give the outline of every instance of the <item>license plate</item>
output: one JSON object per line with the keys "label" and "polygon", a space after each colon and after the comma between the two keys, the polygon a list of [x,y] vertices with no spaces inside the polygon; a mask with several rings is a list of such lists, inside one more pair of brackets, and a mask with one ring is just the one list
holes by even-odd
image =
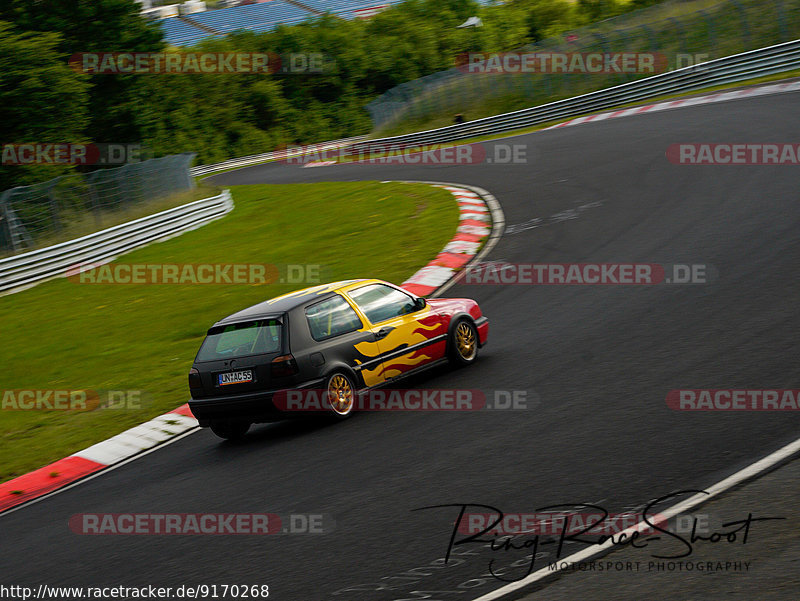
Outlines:
{"label": "license plate", "polygon": [[242,370],[238,371],[218,374],[218,384],[222,386],[234,384],[253,382],[253,375],[252,370]]}

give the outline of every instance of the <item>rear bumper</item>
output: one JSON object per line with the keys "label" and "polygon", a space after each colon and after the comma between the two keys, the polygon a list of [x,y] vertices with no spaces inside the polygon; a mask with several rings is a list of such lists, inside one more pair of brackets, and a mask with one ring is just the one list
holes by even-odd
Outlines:
{"label": "rear bumper", "polygon": [[[200,426],[207,427],[214,421],[247,421],[254,423],[278,421],[292,417],[298,417],[298,412],[284,412],[276,408],[273,399],[278,390],[252,392],[244,394],[196,399],[192,398],[188,403],[192,413],[199,422]],[[294,387],[294,389],[312,389],[319,388],[324,384],[324,380],[319,379]]]}
{"label": "rear bumper", "polygon": [[475,325],[478,332],[479,347],[483,347],[486,343],[488,338],[489,326],[489,319],[483,316],[476,320]]}

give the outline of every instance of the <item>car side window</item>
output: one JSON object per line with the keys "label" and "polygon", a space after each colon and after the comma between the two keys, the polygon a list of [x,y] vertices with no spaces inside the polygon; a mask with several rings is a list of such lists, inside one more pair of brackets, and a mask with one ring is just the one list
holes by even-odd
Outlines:
{"label": "car side window", "polygon": [[342,297],[338,295],[313,305],[306,308],[305,312],[312,337],[318,342],[335,336],[354,331],[362,327],[362,323],[355,311]]}
{"label": "car side window", "polygon": [[381,284],[371,284],[349,292],[350,297],[373,324],[381,322],[396,317],[412,313],[418,308],[413,297],[394,288]]}

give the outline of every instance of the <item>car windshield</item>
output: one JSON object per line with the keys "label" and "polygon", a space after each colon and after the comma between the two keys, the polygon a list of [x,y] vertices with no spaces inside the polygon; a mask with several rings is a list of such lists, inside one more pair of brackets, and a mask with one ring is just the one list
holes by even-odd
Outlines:
{"label": "car windshield", "polygon": [[260,320],[215,327],[211,330],[199,350],[196,360],[201,361],[219,360],[258,354],[275,353],[280,352],[282,325],[278,319],[264,319]]}

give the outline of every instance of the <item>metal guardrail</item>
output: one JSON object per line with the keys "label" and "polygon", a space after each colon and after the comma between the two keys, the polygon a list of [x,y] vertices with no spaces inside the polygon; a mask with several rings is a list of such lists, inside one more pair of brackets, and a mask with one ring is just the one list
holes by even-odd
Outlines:
{"label": "metal guardrail", "polygon": [[368,136],[358,136],[339,140],[320,143],[307,146],[292,147],[285,149],[262,154],[230,159],[217,164],[196,166],[188,170],[191,176],[196,177],[224,170],[252,165],[272,160],[278,160],[338,148],[366,139]]}
{"label": "metal guardrail", "polygon": [[235,207],[228,189],[217,196],[196,201],[59,244],[0,260],[0,294],[19,291],[44,280],[67,275],[68,271],[78,266],[105,263],[119,255],[152,242],[161,241],[197,228],[230,212]]}
{"label": "metal guardrail", "polygon": [[[590,93],[525,109],[452,126],[404,135],[366,141],[363,136],[227,160],[221,163],[191,168],[190,175],[196,176],[277,159],[337,148],[353,153],[400,147],[429,145],[500,133],[607,109],[655,97],[726,84],[800,68],[800,39],[730,56]],[[82,237],[71,241],[0,260],[0,294],[21,289],[43,280],[65,275],[68,269],[82,263],[97,263],[109,260],[132,249],[194,229],[229,212],[234,206],[228,190],[218,196],[198,201]]]}
{"label": "metal guardrail", "polygon": [[19,186],[0,192],[0,251],[7,250],[17,253],[36,248],[42,239],[59,234],[77,221],[92,219],[98,230],[102,228],[103,221],[118,210],[194,188],[194,181],[187,171],[196,153],[182,153],[84,173],[74,171],[50,180],[24,186]]}
{"label": "metal guardrail", "polygon": [[443,143],[505,132],[594,112],[656,97],[741,81],[800,68],[800,39],[721,58],[582,95],[512,112],[451,126],[409,134],[371,140],[346,147],[345,152],[359,153],[395,148]]}

